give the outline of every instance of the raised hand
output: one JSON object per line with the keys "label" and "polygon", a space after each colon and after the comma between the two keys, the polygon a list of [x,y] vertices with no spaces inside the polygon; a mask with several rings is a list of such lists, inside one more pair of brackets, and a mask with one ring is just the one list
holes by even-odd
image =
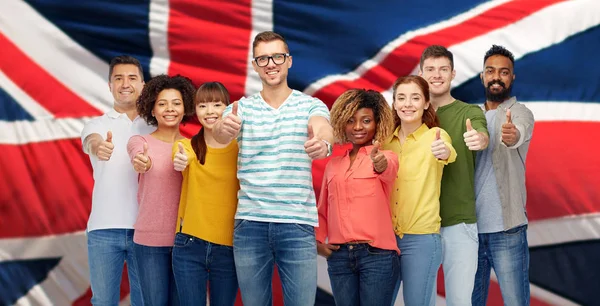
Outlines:
{"label": "raised hand", "polygon": [[104,161],[108,161],[110,158],[112,154],[114,148],[114,144],[112,142],[112,132],[108,130],[106,139],[101,142],[98,146],[96,152],[92,152],[96,155],[99,160]]}
{"label": "raised hand", "polygon": [[148,155],[148,144],[144,142],[143,149],[143,153],[137,154],[134,158],[133,162],[134,168],[135,171],[142,174],[142,173],[146,173],[150,168],[151,167],[151,163],[150,159]]}
{"label": "raised hand", "polygon": [[441,129],[437,128],[436,135],[435,139],[431,145],[431,150],[434,156],[438,159],[442,160],[446,160],[449,158],[450,154],[450,149],[449,149],[441,138]]}
{"label": "raised hand", "polygon": [[304,143],[305,151],[311,159],[318,159],[327,157],[328,151],[327,144],[322,140],[314,135],[312,125],[308,125],[308,140]]}
{"label": "raised hand", "polygon": [[469,150],[474,151],[482,150],[485,146],[486,141],[483,135],[472,128],[471,122],[469,118],[466,119],[466,124],[467,132],[463,133],[464,141]]}
{"label": "raised hand", "polygon": [[175,155],[173,161],[174,165],[174,169],[177,171],[184,171],[188,165],[188,158],[184,148],[182,144],[178,142],[178,151]]}
{"label": "raised hand", "polygon": [[222,127],[223,134],[230,139],[236,138],[240,131],[242,122],[240,117],[238,115],[238,101],[233,103],[231,113],[223,118]]}
{"label": "raised hand", "polygon": [[518,141],[518,131],[515,126],[512,122],[510,109],[508,109],[506,113],[506,121],[502,126],[502,134],[501,138],[503,143],[508,146],[512,146],[516,144]]}
{"label": "raised hand", "polygon": [[381,173],[385,171],[388,165],[388,164],[387,160],[385,156],[380,150],[381,144],[377,141],[375,141],[373,147],[372,151],[370,153],[370,157],[373,163],[374,170],[379,173]]}

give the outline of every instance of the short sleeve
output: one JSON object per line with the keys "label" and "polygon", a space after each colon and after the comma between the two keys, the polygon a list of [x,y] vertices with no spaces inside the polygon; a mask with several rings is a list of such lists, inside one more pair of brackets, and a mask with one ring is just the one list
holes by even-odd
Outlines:
{"label": "short sleeve", "polygon": [[469,108],[467,114],[467,118],[469,118],[471,122],[472,127],[478,132],[483,132],[489,135],[487,127],[487,121],[485,117],[485,115],[483,111],[479,106],[475,105],[469,105]]}
{"label": "short sleeve", "polygon": [[318,116],[325,117],[328,121],[330,118],[330,113],[328,107],[320,100],[316,98],[312,98],[309,110],[309,118],[313,117],[314,116]]}
{"label": "short sleeve", "polygon": [[103,126],[102,123],[102,117],[97,117],[92,119],[85,124],[83,129],[81,133],[81,143],[82,141],[83,150],[86,154],[90,154],[87,152],[87,148],[83,145],[85,143],[85,139],[90,135],[95,133],[101,135],[102,137],[106,137],[106,133],[108,132],[108,126]]}
{"label": "short sleeve", "polygon": [[[247,98],[242,97],[242,98],[237,101],[238,106],[238,110],[237,113],[241,120],[244,121],[244,105],[246,105]],[[233,103],[230,103],[223,112],[222,115],[222,117],[224,117],[228,115],[232,112]]]}

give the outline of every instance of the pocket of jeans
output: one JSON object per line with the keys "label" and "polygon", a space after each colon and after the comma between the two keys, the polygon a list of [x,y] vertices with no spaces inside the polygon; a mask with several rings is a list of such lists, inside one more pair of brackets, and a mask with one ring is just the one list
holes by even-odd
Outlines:
{"label": "pocket of jeans", "polygon": [[474,242],[478,243],[479,241],[478,236],[477,225],[476,223],[470,224],[462,223],[463,226],[467,234]]}
{"label": "pocket of jeans", "polygon": [[526,227],[524,226],[517,226],[519,227],[512,228],[508,230],[504,231],[504,234],[507,235],[517,235],[524,231]]}
{"label": "pocket of jeans", "polygon": [[175,237],[174,243],[174,247],[183,247],[187,246],[190,242],[192,242],[194,238],[192,236],[185,234],[181,233],[177,233]]}
{"label": "pocket of jeans", "polygon": [[246,223],[248,221],[244,219],[235,219],[234,222],[234,231],[241,227],[241,225]]}
{"label": "pocket of jeans", "polygon": [[388,250],[375,247],[369,245],[367,248],[368,253],[371,255],[390,255],[393,253],[397,253],[393,250]]}
{"label": "pocket of jeans", "polygon": [[303,224],[294,223],[294,226],[306,233],[312,235],[314,235],[314,227],[309,225]]}

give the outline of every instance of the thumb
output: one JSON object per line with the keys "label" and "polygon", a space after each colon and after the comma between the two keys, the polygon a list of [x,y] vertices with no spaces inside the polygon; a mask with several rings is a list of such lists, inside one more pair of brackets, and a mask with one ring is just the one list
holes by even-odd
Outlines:
{"label": "thumb", "polygon": [[314,137],[314,133],[313,130],[312,125],[308,125],[308,138],[311,139]]}
{"label": "thumb", "polygon": [[107,142],[111,142],[112,144],[112,132],[110,131],[107,132],[107,136],[106,140]]}
{"label": "thumb", "polygon": [[468,117],[466,120],[466,125],[467,131],[471,131],[473,130],[470,119]]}
{"label": "thumb", "polygon": [[506,123],[512,123],[511,114],[511,112],[509,108],[506,113],[506,119],[507,119]]}
{"label": "thumb", "polygon": [[143,148],[143,155],[146,157],[148,157],[148,143],[144,143]]}
{"label": "thumb", "polygon": [[441,130],[439,127],[436,132],[436,135],[435,140],[440,140],[441,138],[441,134],[440,136],[441,132]]}
{"label": "thumb", "polygon": [[178,143],[179,153],[184,154],[185,154],[185,150],[182,144],[183,143]]}
{"label": "thumb", "polygon": [[373,148],[371,152],[371,156],[373,156],[377,155],[381,146],[381,144],[377,141],[375,141],[373,145]]}
{"label": "thumb", "polygon": [[236,116],[238,115],[238,101],[237,101],[233,103],[232,107],[232,111],[231,113]]}

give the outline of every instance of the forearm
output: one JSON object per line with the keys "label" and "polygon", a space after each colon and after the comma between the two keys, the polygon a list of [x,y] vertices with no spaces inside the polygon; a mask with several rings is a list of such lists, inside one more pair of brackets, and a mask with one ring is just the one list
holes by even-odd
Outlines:
{"label": "forearm", "polygon": [[325,140],[332,144],[334,143],[333,129],[329,122],[325,117],[318,116],[314,116],[309,119],[309,126],[312,126],[315,136],[320,139]]}
{"label": "forearm", "polygon": [[95,156],[97,155],[98,147],[102,142],[103,140],[102,136],[100,134],[94,133],[86,137],[83,144],[84,152],[90,155],[94,155]]}
{"label": "forearm", "polygon": [[487,148],[489,144],[489,137],[487,133],[483,132],[479,132],[483,140],[483,142],[481,150],[483,150]]}
{"label": "forearm", "polygon": [[222,144],[226,144],[230,143],[233,139],[234,138],[229,136],[224,133],[223,121],[221,120],[215,124],[213,131],[213,135],[216,141]]}

